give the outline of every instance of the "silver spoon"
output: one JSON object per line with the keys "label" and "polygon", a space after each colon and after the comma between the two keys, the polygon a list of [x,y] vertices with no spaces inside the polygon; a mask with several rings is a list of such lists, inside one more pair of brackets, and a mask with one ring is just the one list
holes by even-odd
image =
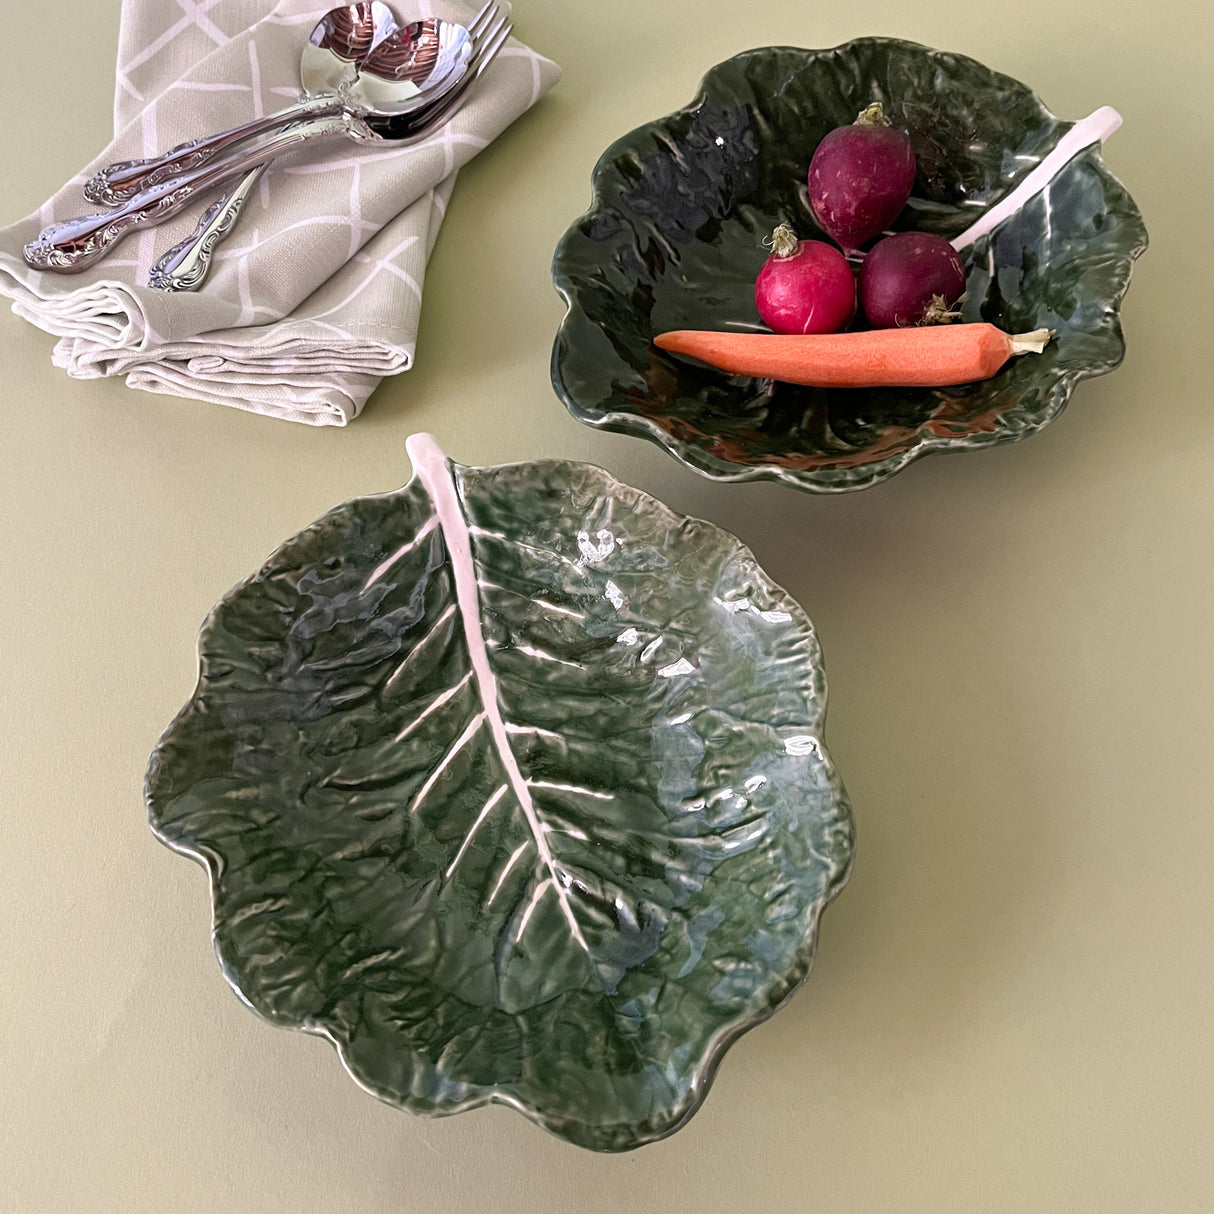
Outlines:
{"label": "silver spoon", "polygon": [[[246,173],[231,191],[207,207],[193,231],[163,254],[150,270],[147,285],[165,291],[194,290],[201,286],[209,272],[216,249],[234,230],[248,197],[253,193],[269,165],[263,163]],[[456,85],[467,68],[467,58],[456,59],[451,69],[438,69],[443,49],[436,31],[426,30],[405,48],[411,53],[400,69],[418,85],[420,104],[430,104]],[[305,98],[335,93],[343,81],[335,78],[335,55],[317,51],[318,35],[331,42],[319,25],[303,54],[300,69]],[[352,28],[348,44],[342,46],[342,53],[351,55],[350,64],[365,62],[367,55],[397,28],[383,5],[372,5],[369,20]],[[473,46],[494,6],[491,0],[467,26],[468,41]],[[325,20],[331,24],[335,15],[331,12]]]}
{"label": "silver spoon", "polygon": [[[101,259],[128,231],[161,223],[191,204],[198,192],[208,190],[305,143],[343,136],[361,141],[390,141],[402,145],[425,138],[452,111],[443,108],[470,78],[468,74],[438,102],[416,106],[410,114],[366,118],[360,108],[344,104],[336,109],[289,125],[250,147],[219,158],[197,170],[177,175],[144,190],[113,211],[74,218],[49,226],[24,248],[25,261],[38,269],[77,273]],[[468,69],[474,56],[480,58],[478,74],[499,49],[512,29],[505,15],[498,13],[494,4],[494,18],[474,51],[469,51]]]}
{"label": "silver spoon", "polygon": [[471,48],[468,32],[461,26],[433,19],[399,27],[390,9],[379,0],[332,9],[318,22],[302,52],[300,72],[305,95],[292,106],[208,137],[187,141],[158,157],[114,163],[100,170],[82,189],[88,201],[115,207],[154,185],[204,165],[224,150],[302,119],[340,113],[346,107],[365,117],[388,117],[407,113],[433,96],[431,90],[451,86],[462,72]]}

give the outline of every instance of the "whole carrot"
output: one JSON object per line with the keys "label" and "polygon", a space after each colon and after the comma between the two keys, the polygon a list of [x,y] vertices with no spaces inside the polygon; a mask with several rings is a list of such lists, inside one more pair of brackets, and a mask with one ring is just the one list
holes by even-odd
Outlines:
{"label": "whole carrot", "polygon": [[1053,335],[1047,328],[1013,336],[985,322],[825,334],[786,335],[694,330],[663,332],[653,340],[660,349],[695,358],[723,371],[809,386],[861,388],[882,386],[939,387],[990,379],[1013,355],[1040,353]]}

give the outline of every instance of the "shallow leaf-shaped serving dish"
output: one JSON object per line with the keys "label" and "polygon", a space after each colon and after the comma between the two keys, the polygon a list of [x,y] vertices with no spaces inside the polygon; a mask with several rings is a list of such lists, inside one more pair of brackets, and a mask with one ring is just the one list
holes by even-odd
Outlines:
{"label": "shallow leaf-shaped serving dish", "polygon": [[448,1114],[494,1102],[512,1106],[558,1135],[590,1149],[625,1150],[673,1132],[700,1106],[722,1054],[737,1036],[772,1013],[808,975],[821,913],[849,873],[853,825],[845,793],[822,743],[825,685],[813,626],[735,538],[707,523],[681,516],[592,466],[555,460],[482,469],[451,465],[426,435],[409,440],[415,475],[402,490],[345,503],[285,544],[218,604],[201,630],[199,684],[154,751],[146,784],[152,826],[164,843],[203,862],[211,876],[216,951],[239,995],[271,1022],[328,1036],[357,1081],[385,1100],[419,1113]]}
{"label": "shallow leaf-shaped serving dish", "polygon": [[1071,160],[1046,189],[965,252],[968,274],[964,320],[987,320],[1012,333],[1050,327],[1057,335],[1043,355],[1016,359],[989,382],[949,389],[817,390],[721,373],[653,347],[656,333],[684,328],[762,330],[753,302],[753,279],[768,253],[761,242],[783,221],[804,238],[823,239],[805,199],[807,165],[821,137],[879,100],[895,125],[910,132],[919,165],[912,200],[894,227],[923,229],[953,239],[1017,186],[1068,130],[1025,86],[964,57],[893,39],[863,38],[830,50],[764,48],[741,54],[708,72],[692,105],[628,133],[604,152],[594,171],[592,206],[562,237],[553,260],[554,283],[568,305],[551,357],[554,388],[575,417],[595,427],[648,437],[696,471],[720,480],[771,479],[809,491],[848,491],[884,480],[927,452],[981,447],[1032,435],[1060,414],[1079,379],[1114,369],[1124,354],[1118,307],[1147,234],[1133,201],[1092,146]]}

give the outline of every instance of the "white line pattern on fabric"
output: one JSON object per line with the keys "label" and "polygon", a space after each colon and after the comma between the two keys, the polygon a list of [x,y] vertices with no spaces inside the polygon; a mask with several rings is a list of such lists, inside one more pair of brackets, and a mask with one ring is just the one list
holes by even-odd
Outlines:
{"label": "white line pattern on fabric", "polygon": [[204,3],[199,3],[194,0],[175,0],[178,6],[195,26],[220,46],[224,45],[228,40],[227,36],[212,22],[206,18],[206,14],[212,9],[218,6],[223,0],[208,0]]}
{"label": "white line pattern on fabric", "polygon": [[173,83],[165,91],[165,95],[173,92],[208,93],[248,93],[252,91],[251,86],[232,82],[194,82],[182,80]]}

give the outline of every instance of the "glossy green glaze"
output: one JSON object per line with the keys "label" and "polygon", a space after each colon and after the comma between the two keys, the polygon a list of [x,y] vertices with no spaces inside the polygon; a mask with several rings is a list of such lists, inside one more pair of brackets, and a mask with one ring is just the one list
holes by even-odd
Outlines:
{"label": "glossy green glaze", "polygon": [[[591,465],[549,461],[473,470],[439,461],[460,518],[439,517],[430,484],[417,475],[402,491],[347,502],[289,541],[216,607],[201,631],[199,685],[152,755],[146,787],[151,823],[163,842],[202,861],[211,872],[216,946],[225,974],[245,1000],[270,1021],[327,1035],[356,1079],[387,1102],[439,1115],[500,1101],[582,1147],[622,1151],[673,1132],[698,1108],[727,1045],[779,1006],[809,972],[821,909],[842,889],[850,864],[853,825],[845,794],[821,742],[826,686],[811,622],[734,538],[707,523],[682,517]],[[461,598],[458,552],[465,527],[474,594]],[[477,671],[479,649],[492,683]]]}
{"label": "glossy green glaze", "polygon": [[656,349],[651,340],[660,331],[685,328],[762,330],[753,302],[753,280],[768,253],[761,242],[783,221],[804,238],[822,239],[806,200],[806,167],[821,136],[878,99],[895,125],[909,131],[919,164],[914,194],[895,227],[928,230],[952,239],[1019,183],[1067,130],[1024,86],[971,60],[898,40],[873,38],[822,51],[769,47],[740,55],[709,71],[692,105],[624,136],[603,154],[594,172],[592,206],[561,238],[553,264],[554,282],[569,306],[552,351],[552,383],[572,414],[592,426],[649,437],[693,469],[719,480],[773,479],[810,492],[858,489],[883,480],[926,452],[972,448],[1019,439],[1042,428],[1063,410],[1078,379],[1113,369],[1124,355],[1118,308],[1147,235],[1136,206],[1093,147],[1079,155],[1016,215],[968,250],[965,320],[986,320],[1012,333],[1050,327],[1058,336],[1043,355],[1017,359],[986,383],[939,390],[816,390],[721,373]]}

